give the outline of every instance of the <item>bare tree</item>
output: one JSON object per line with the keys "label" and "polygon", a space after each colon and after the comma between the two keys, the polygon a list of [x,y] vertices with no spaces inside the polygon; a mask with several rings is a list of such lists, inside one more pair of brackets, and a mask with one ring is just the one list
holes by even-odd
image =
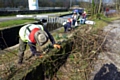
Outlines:
{"label": "bare tree", "polygon": [[102,2],[102,0],[99,0],[99,6],[98,13],[100,13]]}
{"label": "bare tree", "polygon": [[120,0],[114,0],[116,8],[116,10],[119,10],[120,8]]}

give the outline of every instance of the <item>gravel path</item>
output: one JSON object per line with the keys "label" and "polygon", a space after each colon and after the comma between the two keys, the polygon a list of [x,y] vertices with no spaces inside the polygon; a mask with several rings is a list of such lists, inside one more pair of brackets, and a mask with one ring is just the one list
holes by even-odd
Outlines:
{"label": "gravel path", "polygon": [[114,21],[108,25],[104,27],[104,31],[106,34],[106,43],[105,45],[108,51],[104,52],[99,54],[98,59],[95,63],[93,71],[92,71],[90,80],[120,80],[120,20],[115,20],[117,21]]}

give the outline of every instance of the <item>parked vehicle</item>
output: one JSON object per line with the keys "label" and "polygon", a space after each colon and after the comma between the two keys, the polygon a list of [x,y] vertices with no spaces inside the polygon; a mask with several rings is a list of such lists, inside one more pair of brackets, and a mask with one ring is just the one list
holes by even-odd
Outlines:
{"label": "parked vehicle", "polygon": [[73,13],[76,12],[80,14],[81,16],[84,11],[84,9],[82,8],[80,9],[75,9],[71,12]]}

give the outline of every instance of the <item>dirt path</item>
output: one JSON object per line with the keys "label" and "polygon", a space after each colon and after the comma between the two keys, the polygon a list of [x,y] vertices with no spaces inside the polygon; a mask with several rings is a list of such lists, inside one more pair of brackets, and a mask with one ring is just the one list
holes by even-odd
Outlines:
{"label": "dirt path", "polygon": [[104,27],[104,31],[106,34],[106,40],[105,45],[107,49],[107,51],[99,54],[98,59],[95,63],[93,71],[92,71],[90,80],[120,80],[120,20],[115,20],[117,21],[114,21],[107,26]]}

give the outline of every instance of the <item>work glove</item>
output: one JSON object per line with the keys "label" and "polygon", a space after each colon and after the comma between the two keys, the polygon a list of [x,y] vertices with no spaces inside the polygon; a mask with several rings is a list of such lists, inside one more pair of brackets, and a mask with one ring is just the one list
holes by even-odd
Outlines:
{"label": "work glove", "polygon": [[43,58],[43,55],[40,55],[39,58]]}
{"label": "work glove", "polygon": [[43,56],[42,52],[36,52],[35,55],[39,58],[43,58]]}
{"label": "work glove", "polygon": [[59,49],[61,48],[61,46],[57,44],[54,44],[53,47]]}

